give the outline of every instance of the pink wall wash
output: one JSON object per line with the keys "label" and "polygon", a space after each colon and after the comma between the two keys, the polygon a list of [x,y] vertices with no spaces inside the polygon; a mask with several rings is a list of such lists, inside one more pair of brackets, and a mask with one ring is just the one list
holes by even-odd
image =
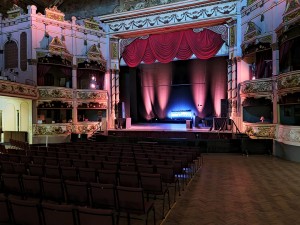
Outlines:
{"label": "pink wall wash", "polygon": [[200,59],[181,61],[176,61],[165,64],[158,63],[147,65],[142,63],[139,67],[140,71],[138,75],[140,80],[140,85],[141,101],[138,105],[139,113],[143,119],[147,120],[154,119],[169,120],[171,111],[189,110],[197,116],[204,117],[220,116],[221,106],[221,99],[226,99],[227,75],[226,70],[227,66],[225,57],[218,57],[207,60],[198,60]]}

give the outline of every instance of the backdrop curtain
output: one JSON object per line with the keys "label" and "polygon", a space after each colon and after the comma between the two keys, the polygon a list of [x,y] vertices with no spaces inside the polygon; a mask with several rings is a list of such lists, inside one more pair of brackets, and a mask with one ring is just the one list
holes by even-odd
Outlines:
{"label": "backdrop curtain", "polygon": [[39,86],[43,86],[45,83],[45,76],[49,71],[51,69],[51,65],[43,64],[38,64],[37,69],[37,85]]}
{"label": "backdrop curtain", "polygon": [[222,46],[224,42],[220,34],[218,34],[210,30],[206,29],[200,32],[195,32],[191,30],[180,31],[164,34],[159,34],[151,35],[146,39],[137,39],[127,46],[126,47],[122,55],[123,59],[129,67],[135,67],[142,62],[146,64],[151,64],[157,61],[163,63],[167,63],[171,62],[175,58],[182,60],[187,60],[194,54],[197,58],[202,59],[208,59],[216,55]]}

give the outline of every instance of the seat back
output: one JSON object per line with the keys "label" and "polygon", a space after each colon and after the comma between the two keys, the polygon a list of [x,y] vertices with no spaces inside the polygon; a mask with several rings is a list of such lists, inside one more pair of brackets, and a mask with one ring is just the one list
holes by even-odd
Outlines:
{"label": "seat back", "polygon": [[119,171],[119,184],[120,186],[133,187],[140,187],[140,181],[138,172],[126,171]]}
{"label": "seat back", "polygon": [[101,224],[106,225],[115,225],[115,221],[114,214],[112,210],[104,209],[94,209],[82,207],[78,207],[78,215],[79,225],[97,225]]}
{"label": "seat back", "polygon": [[43,202],[42,205],[43,219],[44,225],[59,225],[57,224],[66,225],[76,225],[72,206],[70,205],[60,205],[56,204],[48,203]]}
{"label": "seat back", "polygon": [[23,193],[22,187],[20,179],[20,175],[18,174],[7,174],[3,173],[2,176],[3,187],[4,191],[7,195],[9,194],[22,195]]}
{"label": "seat back", "polygon": [[23,175],[22,177],[22,181],[24,192],[25,197],[30,197],[41,198],[42,194],[42,190],[41,186],[40,177],[36,176]]}
{"label": "seat back", "polygon": [[65,202],[65,198],[63,186],[61,179],[56,179],[43,177],[41,180],[42,181],[43,195],[43,200],[50,200],[58,202]]}
{"label": "seat back", "polygon": [[65,186],[67,203],[69,204],[71,204],[69,203],[78,205],[87,206],[89,205],[88,184],[87,182],[83,182],[66,180],[65,182]]}
{"label": "seat back", "polygon": [[99,172],[98,170],[99,183],[108,184],[112,184],[117,185],[117,172],[114,170],[100,170]]}
{"label": "seat back", "polygon": [[12,216],[14,223],[14,224],[31,225],[38,225],[42,224],[38,205],[39,203],[38,201],[32,200],[22,200],[14,198],[9,198],[9,202],[11,206]]}
{"label": "seat back", "polygon": [[4,194],[0,194],[0,224],[3,223],[11,223],[10,215],[9,213],[8,202],[6,196]]}
{"label": "seat back", "polygon": [[161,194],[163,193],[162,184],[162,179],[160,174],[153,174],[145,173],[141,173],[140,176],[142,188],[143,188],[144,192],[151,194]]}
{"label": "seat back", "polygon": [[127,187],[117,186],[116,191],[117,192],[118,206],[119,211],[124,212],[136,214],[144,214],[145,212],[145,206],[144,202],[143,189],[141,188]]}
{"label": "seat back", "polygon": [[115,190],[115,186],[112,184],[106,184],[94,183],[90,183],[91,199],[91,203],[92,207],[97,208],[104,208],[117,209],[117,203]]}

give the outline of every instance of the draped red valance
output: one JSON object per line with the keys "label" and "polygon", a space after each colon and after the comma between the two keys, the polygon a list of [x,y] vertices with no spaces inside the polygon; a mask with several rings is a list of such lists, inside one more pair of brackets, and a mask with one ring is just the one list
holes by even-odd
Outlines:
{"label": "draped red valance", "polygon": [[162,63],[168,63],[172,61],[175,57],[181,60],[185,60],[190,59],[193,54],[200,59],[208,59],[212,57],[219,51],[222,46],[224,42],[220,34],[218,34],[208,29],[204,29],[203,31],[197,33],[192,30],[179,31],[170,33],[150,35],[148,39],[137,39],[127,46],[126,47],[122,55],[123,59],[129,67],[135,67],[142,62],[148,64],[153,64],[156,60]]}

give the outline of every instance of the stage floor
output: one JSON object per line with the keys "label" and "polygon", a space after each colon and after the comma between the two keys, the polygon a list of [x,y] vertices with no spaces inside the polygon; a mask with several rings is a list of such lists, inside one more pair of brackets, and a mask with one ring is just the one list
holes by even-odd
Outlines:
{"label": "stage floor", "polygon": [[125,137],[141,139],[143,138],[162,139],[179,139],[183,140],[208,139],[231,139],[233,135],[231,131],[227,130],[221,131],[217,130],[213,130],[209,127],[202,127],[196,128],[198,127],[187,128],[186,124],[172,123],[140,123],[134,124],[129,128],[123,129],[112,129],[108,130],[108,136]]}
{"label": "stage floor", "polygon": [[[132,124],[130,128],[122,129],[109,129],[109,131],[114,131],[118,130],[127,131],[176,131],[195,132],[208,132],[210,131],[210,127],[201,127],[195,128],[197,127],[188,128],[187,129],[186,124],[180,123],[139,123],[137,124]],[[212,131],[210,132],[214,132],[216,131]]]}

